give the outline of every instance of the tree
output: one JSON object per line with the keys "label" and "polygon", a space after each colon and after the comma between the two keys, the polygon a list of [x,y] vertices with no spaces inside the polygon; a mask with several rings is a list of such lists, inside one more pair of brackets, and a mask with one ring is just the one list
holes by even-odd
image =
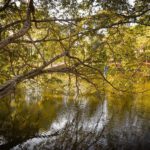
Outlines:
{"label": "tree", "polygon": [[[112,41],[107,37],[116,36],[117,34],[121,37],[120,31],[124,34],[122,30],[127,28],[131,28],[133,25],[138,26],[142,26],[144,29],[149,27],[149,9],[150,3],[148,1],[135,1],[135,5],[133,6],[127,1],[109,0],[105,1],[101,0],[89,0],[85,1],[61,0],[56,1],[54,0],[36,1],[32,0],[26,1],[20,1],[2,0],[0,6],[0,17],[1,21],[0,30],[0,61],[1,59],[0,66],[1,67],[0,74],[0,81],[2,84],[0,87],[0,98],[7,94],[19,83],[27,79],[33,78],[40,75],[50,73],[61,73],[74,74],[75,76],[85,80],[95,86],[94,82],[92,82],[87,74],[88,70],[93,73],[98,73],[103,80],[117,90],[124,91],[128,91],[125,89],[120,89],[112,84],[103,74],[102,69],[104,65],[109,64],[111,58],[115,59],[116,56],[111,56],[107,50],[111,48],[116,41]],[[124,44],[130,48],[129,42],[127,39]],[[116,51],[122,54],[122,50],[118,47]],[[117,44],[121,44],[122,38]]]}

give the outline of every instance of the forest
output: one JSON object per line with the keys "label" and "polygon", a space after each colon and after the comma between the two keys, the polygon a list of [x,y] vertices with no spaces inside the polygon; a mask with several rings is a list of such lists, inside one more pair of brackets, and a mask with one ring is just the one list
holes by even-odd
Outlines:
{"label": "forest", "polygon": [[24,149],[35,150],[53,149],[68,150],[82,150],[86,149],[93,150],[148,150],[150,147],[150,88],[150,0],[0,0],[0,149],[9,150],[20,150]]}

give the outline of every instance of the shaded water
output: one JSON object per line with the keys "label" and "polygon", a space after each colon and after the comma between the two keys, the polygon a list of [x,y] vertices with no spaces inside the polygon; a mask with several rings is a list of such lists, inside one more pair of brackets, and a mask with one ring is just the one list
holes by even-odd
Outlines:
{"label": "shaded water", "polygon": [[74,93],[69,94],[68,90],[56,90],[56,88],[37,88],[17,88],[16,94],[12,94],[0,101],[0,149],[25,150],[27,149],[32,150],[36,150],[58,149],[62,150],[79,149],[98,149],[96,150],[103,149],[125,150],[127,149],[131,150],[133,149],[146,150],[150,149],[150,93],[132,94],[122,94],[111,92],[105,92],[101,94],[97,93],[98,92],[85,93],[77,97]]}

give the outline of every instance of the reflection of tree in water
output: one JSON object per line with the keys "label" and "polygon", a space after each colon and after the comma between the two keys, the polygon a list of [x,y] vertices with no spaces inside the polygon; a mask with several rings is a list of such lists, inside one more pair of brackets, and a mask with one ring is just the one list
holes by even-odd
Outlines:
{"label": "reflection of tree in water", "polygon": [[82,104],[82,102],[74,102],[71,110],[66,108],[67,109],[64,113],[59,115],[56,122],[53,122],[49,131],[44,134],[40,135],[37,137],[27,141],[26,143],[22,144],[22,148],[25,149],[31,147],[31,149],[39,150],[48,149],[53,150],[57,149],[62,150],[80,150],[84,149],[95,150],[101,150],[99,149],[105,150],[112,149],[116,150],[116,149],[120,150],[120,149],[124,150],[129,149],[140,149],[146,150],[148,146],[148,141],[150,137],[146,128],[142,128],[142,122],[139,122],[139,124],[133,125],[135,121],[133,120],[134,115],[128,116],[128,123],[126,124],[121,123],[122,121],[126,121],[126,119],[122,120],[120,123],[120,125],[118,121],[118,126],[114,126],[113,122],[116,121],[115,114],[110,118],[108,118],[106,109],[107,109],[107,104],[105,100],[97,105],[97,109],[91,117],[87,115],[88,111],[88,107],[84,106],[86,104]]}
{"label": "reflection of tree in water", "polygon": [[[0,145],[0,149],[4,149],[4,150],[8,149],[13,146],[21,142],[22,142],[35,134],[39,129],[38,125],[38,121],[40,116],[39,112],[37,111],[33,113],[34,109],[35,111],[35,106],[31,106],[30,108],[24,105],[25,104],[23,101],[15,106],[11,101],[9,101],[6,99],[5,101],[1,102],[0,119],[0,136],[1,136],[3,140],[1,141],[3,144],[4,145]],[[32,116],[30,115],[32,112]]]}
{"label": "reflection of tree in water", "polygon": [[23,97],[15,100],[5,99],[4,101],[0,101],[0,135],[3,136],[8,143],[0,147],[0,148],[5,150],[16,145],[18,145],[12,149],[17,150],[27,149],[36,150],[50,149],[52,150],[59,149],[64,150],[68,149],[77,150],[91,149],[95,150],[104,149],[124,149],[137,149],[139,148],[145,150],[147,147],[149,138],[148,120],[142,121],[140,117],[141,113],[138,109],[137,111],[134,106],[137,105],[132,95],[121,96],[120,99],[117,95],[113,95],[111,99],[108,95],[107,98],[110,100],[107,100],[105,96],[100,100],[94,96],[83,97],[78,100],[63,99],[63,96],[58,98],[54,97],[51,95],[45,99],[37,102],[26,102]]}
{"label": "reflection of tree in water", "polygon": [[54,103],[54,100],[49,99],[49,101],[40,101],[40,103],[32,101],[30,102],[26,101],[25,97],[24,96],[19,94],[19,95],[12,96],[8,96],[8,97],[0,101],[0,149],[5,149],[3,150],[9,149],[9,148],[14,146],[27,140],[27,139],[35,137],[38,132],[42,129],[48,129],[50,124],[56,117],[57,113],[55,110],[60,110],[61,106],[62,107],[60,103],[58,104]]}
{"label": "reflection of tree in water", "polygon": [[[65,114],[64,114],[60,117],[63,117],[60,124],[58,123],[52,124],[51,129],[53,129],[54,134],[53,132],[49,135],[42,135],[35,139],[33,139],[32,144],[31,143],[30,142],[32,141],[27,141],[27,143],[22,145],[23,148],[28,148],[30,144],[32,145],[33,144],[34,146],[31,148],[34,149],[60,149],[64,150],[69,149],[83,149],[100,148],[102,147],[103,139],[103,134],[105,129],[105,125],[103,126],[100,124],[104,123],[104,118],[103,116],[105,112],[101,109],[103,111],[99,111],[99,115],[96,115],[96,117],[92,116],[87,118],[84,112],[86,113],[86,111],[87,107],[83,108],[80,103],[75,102],[74,107],[71,114],[70,115],[71,111],[67,110],[70,112]],[[63,126],[62,125],[63,120],[67,120]],[[35,145],[33,143],[33,140],[36,144]],[[38,145],[36,142],[38,141]],[[39,139],[40,137],[41,141]]]}
{"label": "reflection of tree in water", "polygon": [[[145,150],[150,149],[150,128],[149,124],[150,122],[147,115],[146,114],[148,106],[144,105],[144,107],[141,107],[141,100],[142,100],[142,104],[146,104],[144,103],[146,102],[148,97],[144,99],[141,99],[142,98],[137,95],[133,94],[129,93],[131,94],[117,95],[112,94],[110,98],[109,96],[109,112],[113,112],[115,114],[114,115],[108,128],[107,129],[106,140],[107,138],[107,144],[113,149],[123,149],[128,150],[133,149]],[[141,113],[144,112],[146,113]]]}

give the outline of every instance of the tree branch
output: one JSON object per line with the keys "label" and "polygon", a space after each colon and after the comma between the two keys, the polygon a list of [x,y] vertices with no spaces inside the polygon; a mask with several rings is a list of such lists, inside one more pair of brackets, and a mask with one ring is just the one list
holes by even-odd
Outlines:
{"label": "tree branch", "polygon": [[1,41],[0,42],[0,49],[4,48],[6,46],[11,43],[15,40],[21,37],[30,29],[31,23],[31,14],[30,16],[31,12],[31,9],[30,8],[33,2],[33,0],[30,0],[29,3],[27,10],[26,16],[27,14],[26,19],[24,23],[23,28],[19,31],[17,32],[19,33],[16,33],[11,36],[10,36],[7,38]]}

